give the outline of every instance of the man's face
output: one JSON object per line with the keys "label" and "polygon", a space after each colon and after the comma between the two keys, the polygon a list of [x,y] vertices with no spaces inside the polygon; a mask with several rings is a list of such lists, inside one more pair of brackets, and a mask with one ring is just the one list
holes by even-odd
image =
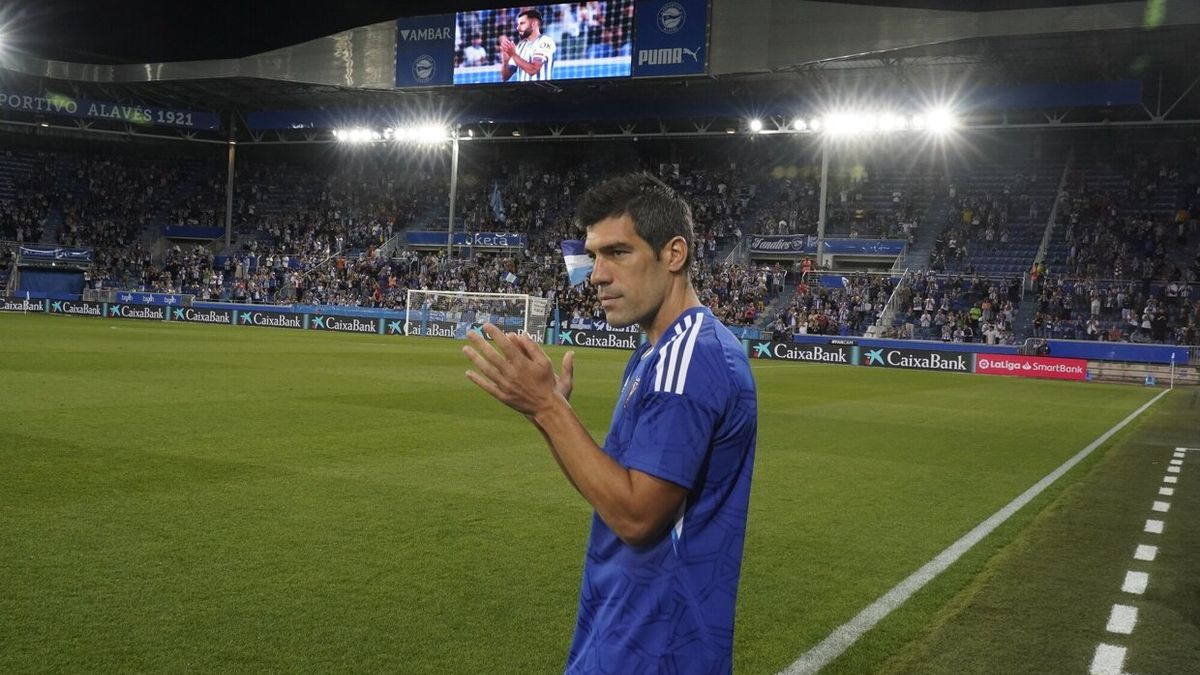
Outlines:
{"label": "man's face", "polygon": [[530,20],[528,16],[519,16],[517,23],[517,32],[520,39],[528,39],[532,32],[533,26],[535,22]]}
{"label": "man's face", "polygon": [[596,288],[608,323],[614,327],[620,328],[635,324],[649,326],[663,302],[671,281],[671,276],[665,257],[660,259],[647,241],[637,235],[632,217],[626,214],[600,221],[588,228],[585,247],[595,263],[589,281]]}

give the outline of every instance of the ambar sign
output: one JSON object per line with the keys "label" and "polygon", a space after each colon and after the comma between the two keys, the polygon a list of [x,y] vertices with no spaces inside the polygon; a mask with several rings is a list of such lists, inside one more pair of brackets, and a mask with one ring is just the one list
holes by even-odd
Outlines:
{"label": "ambar sign", "polygon": [[932,350],[901,349],[891,348],[863,348],[862,357],[862,365],[870,367],[881,367],[970,373],[972,369],[974,357],[973,353]]}

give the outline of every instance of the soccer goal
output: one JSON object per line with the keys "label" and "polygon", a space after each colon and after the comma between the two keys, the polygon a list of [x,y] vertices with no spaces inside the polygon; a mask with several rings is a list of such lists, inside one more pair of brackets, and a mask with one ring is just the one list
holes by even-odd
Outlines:
{"label": "soccer goal", "polygon": [[548,318],[549,304],[546,299],[526,294],[482,293],[441,290],[419,290],[409,289],[406,298],[405,335],[465,338],[468,331],[475,330],[489,322],[508,332],[524,332],[540,343],[545,341]]}

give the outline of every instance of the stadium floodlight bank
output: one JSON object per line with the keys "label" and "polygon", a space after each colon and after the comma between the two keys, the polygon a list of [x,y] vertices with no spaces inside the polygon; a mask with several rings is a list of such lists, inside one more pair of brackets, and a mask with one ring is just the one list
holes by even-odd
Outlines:
{"label": "stadium floodlight bank", "polygon": [[407,291],[404,331],[405,335],[465,338],[468,331],[477,330],[485,323],[491,323],[505,331],[519,331],[531,336],[538,342],[544,342],[548,325],[549,300],[526,294],[486,293],[443,290],[411,290]]}

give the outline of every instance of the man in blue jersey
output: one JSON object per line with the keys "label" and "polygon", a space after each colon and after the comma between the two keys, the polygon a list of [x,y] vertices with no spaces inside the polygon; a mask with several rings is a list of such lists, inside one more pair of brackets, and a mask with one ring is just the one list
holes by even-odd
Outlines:
{"label": "man in blue jersey", "polygon": [[553,39],[549,36],[542,33],[543,19],[539,11],[532,9],[523,11],[518,15],[517,30],[519,41],[515,43],[505,35],[500,35],[499,44],[501,59],[501,79],[506,82],[516,74],[517,81],[544,81],[552,79],[554,58],[557,47]]}
{"label": "man in blue jersey", "polygon": [[565,354],[559,378],[542,349],[525,335],[505,334],[489,324],[485,329],[492,342],[473,334],[464,350],[477,368],[466,376],[492,396],[526,416],[539,429],[568,480],[595,509],[584,568],[577,623],[565,672],[634,675],[645,673],[707,674],[731,672],[735,601],[740,572],[757,428],[756,388],[741,343],[700,302],[688,276],[693,232],[690,208],[672,189],[646,173],[606,181],[582,197],[576,218],[587,229],[586,248],[595,263],[589,282],[596,287],[609,324],[618,327],[639,324],[649,340],[634,352],[627,365],[604,447],[596,444],[569,405],[573,379],[573,353]]}

